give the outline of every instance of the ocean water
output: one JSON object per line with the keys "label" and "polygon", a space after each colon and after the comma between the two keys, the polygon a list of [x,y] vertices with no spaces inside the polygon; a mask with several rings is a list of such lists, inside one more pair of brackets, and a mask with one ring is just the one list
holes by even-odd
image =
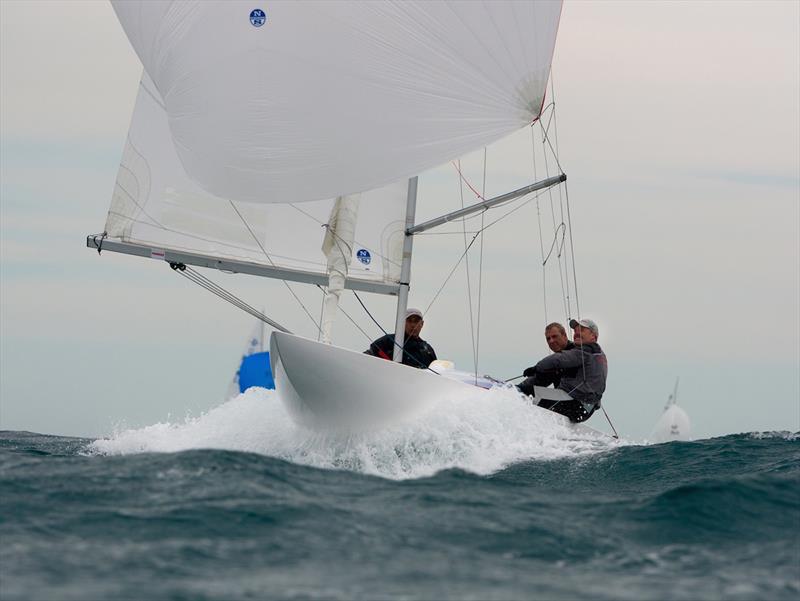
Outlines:
{"label": "ocean water", "polygon": [[652,445],[615,440],[603,435],[577,434],[557,423],[536,416],[505,391],[490,391],[491,397],[442,404],[421,419],[381,431],[349,437],[324,436],[295,427],[272,392],[253,389],[201,416],[137,429],[121,428],[108,439],[91,440],[9,431],[0,433],[0,600],[191,599],[740,599],[800,599],[800,436],[796,433],[746,433],[705,440]]}

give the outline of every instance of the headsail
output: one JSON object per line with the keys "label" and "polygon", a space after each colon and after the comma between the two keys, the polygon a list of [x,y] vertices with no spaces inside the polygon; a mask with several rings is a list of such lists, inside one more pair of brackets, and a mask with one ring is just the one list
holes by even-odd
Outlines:
{"label": "headsail", "polygon": [[[212,195],[197,185],[183,169],[171,138],[162,101],[146,72],[142,78],[132,120],[109,211],[105,230],[110,238],[137,245],[195,253],[207,256],[319,274],[325,284],[329,262],[321,247],[336,199],[310,202],[301,205],[240,203]],[[407,183],[402,181],[365,193],[354,235],[352,255],[349,260],[348,271],[352,279],[391,284],[399,280]]]}
{"label": "headsail", "polygon": [[491,143],[535,120],[541,112],[561,9],[561,0],[469,2],[406,1],[402,2],[317,1],[272,3],[254,18],[252,2],[114,1],[113,7],[162,101],[167,135],[183,172],[198,188],[221,199],[265,203],[300,202],[325,199],[376,188],[409,177]]}

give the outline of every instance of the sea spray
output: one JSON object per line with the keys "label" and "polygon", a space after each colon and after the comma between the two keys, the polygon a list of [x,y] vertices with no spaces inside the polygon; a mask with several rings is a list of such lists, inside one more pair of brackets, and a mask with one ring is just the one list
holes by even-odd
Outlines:
{"label": "sea spray", "polygon": [[510,464],[529,459],[555,459],[593,454],[613,448],[620,443],[603,434],[578,433],[554,414],[533,410],[513,389],[478,390],[458,398],[442,399],[421,416],[376,431],[346,434],[309,430],[294,423],[275,392],[252,387],[246,392],[197,417],[190,417],[175,423],[161,423],[142,428],[117,431],[110,438],[94,441],[89,452],[108,455],[121,455],[146,452],[174,452],[193,449],[221,449],[252,452],[314,467],[343,469],[395,479],[416,478],[432,475],[444,469],[459,468],[479,474],[491,474]]}

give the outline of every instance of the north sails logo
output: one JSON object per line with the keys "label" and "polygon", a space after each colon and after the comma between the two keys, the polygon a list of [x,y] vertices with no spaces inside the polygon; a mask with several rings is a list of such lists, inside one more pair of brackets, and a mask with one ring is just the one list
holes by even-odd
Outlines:
{"label": "north sails logo", "polygon": [[371,262],[371,256],[370,252],[366,249],[362,249],[357,250],[356,256],[359,261],[365,265],[369,265]]}
{"label": "north sails logo", "polygon": [[255,27],[260,27],[264,25],[266,21],[266,14],[263,10],[259,9],[253,9],[250,14],[250,20],[251,24]]}

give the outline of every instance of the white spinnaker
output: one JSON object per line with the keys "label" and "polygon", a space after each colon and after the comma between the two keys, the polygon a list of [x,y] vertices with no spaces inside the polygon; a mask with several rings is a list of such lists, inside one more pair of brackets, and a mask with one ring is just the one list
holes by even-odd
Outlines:
{"label": "white spinnaker", "polygon": [[[328,272],[328,259],[321,248],[335,199],[307,202],[299,205],[232,202],[227,198],[214,196],[196,184],[184,170],[172,142],[162,101],[146,73],[142,78],[106,224],[106,233],[112,238],[131,243],[202,254],[219,258],[239,260],[324,274]],[[395,282],[399,280],[407,186],[406,180],[363,193],[348,271],[351,277],[368,281]]]}
{"label": "white spinnaker", "polygon": [[540,115],[561,9],[561,0],[468,2],[407,1],[403,2],[314,1],[265,3],[266,21],[259,27],[250,23],[254,2],[170,1],[149,0],[145,2],[118,0],[112,6],[163,101],[170,141],[186,174],[198,187],[220,198],[263,203],[305,202],[369,190],[412,176],[488,144],[528,124]]}

